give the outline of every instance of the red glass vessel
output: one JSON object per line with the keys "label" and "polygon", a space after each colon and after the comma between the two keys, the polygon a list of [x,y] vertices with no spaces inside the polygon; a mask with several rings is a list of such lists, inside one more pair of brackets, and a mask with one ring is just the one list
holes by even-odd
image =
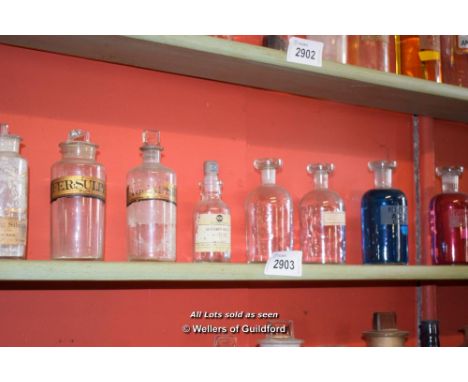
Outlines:
{"label": "red glass vessel", "polygon": [[347,43],[347,63],[350,64],[369,68],[392,73],[396,73],[397,60],[396,55],[395,36],[391,35],[349,35]]}
{"label": "red glass vessel", "polygon": [[468,36],[452,36],[446,35],[441,37],[442,60],[443,82],[449,84],[465,87],[468,87]]}
{"label": "red glass vessel", "polygon": [[458,191],[458,179],[463,171],[463,167],[458,166],[456,167],[436,167],[436,174],[442,178],[442,193],[433,197],[430,204],[430,226],[432,241],[432,258],[433,264],[468,264],[468,195]]}

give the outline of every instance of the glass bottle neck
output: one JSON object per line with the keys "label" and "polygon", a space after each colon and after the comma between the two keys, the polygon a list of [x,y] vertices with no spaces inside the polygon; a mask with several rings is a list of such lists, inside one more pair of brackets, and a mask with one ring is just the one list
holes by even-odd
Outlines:
{"label": "glass bottle neck", "polygon": [[315,189],[328,189],[328,172],[318,171],[314,173],[313,178]]}
{"label": "glass bottle neck", "polygon": [[144,150],[143,153],[143,162],[146,163],[160,163],[161,155],[161,154],[160,150]]}
{"label": "glass bottle neck", "polygon": [[447,174],[442,176],[442,192],[445,193],[453,193],[458,192],[459,186],[459,178],[457,175]]}
{"label": "glass bottle neck", "polygon": [[201,185],[201,196],[202,200],[216,199],[220,199],[221,195],[221,183],[218,179],[218,176],[214,174],[205,175],[204,181]]}
{"label": "glass bottle neck", "polygon": [[382,189],[387,189],[392,187],[392,169],[388,168],[380,168],[374,170],[374,184],[375,188]]}
{"label": "glass bottle neck", "polygon": [[261,170],[261,174],[262,184],[265,185],[274,185],[276,182],[276,169],[270,168],[265,168]]}

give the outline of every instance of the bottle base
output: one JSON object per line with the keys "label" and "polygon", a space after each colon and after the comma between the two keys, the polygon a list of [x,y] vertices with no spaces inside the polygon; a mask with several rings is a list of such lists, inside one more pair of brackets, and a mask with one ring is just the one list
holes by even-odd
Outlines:
{"label": "bottle base", "polygon": [[128,260],[128,261],[133,262],[176,262],[176,259],[168,258],[157,258],[153,257],[149,258],[129,257]]}
{"label": "bottle base", "polygon": [[67,261],[102,261],[104,260],[103,257],[69,257],[64,256],[60,257],[53,257],[52,260]]}

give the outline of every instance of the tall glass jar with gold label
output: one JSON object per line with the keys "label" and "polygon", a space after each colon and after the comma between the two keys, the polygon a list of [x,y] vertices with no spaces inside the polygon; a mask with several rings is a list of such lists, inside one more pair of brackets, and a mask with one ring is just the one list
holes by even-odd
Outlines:
{"label": "tall glass jar with gold label", "polygon": [[10,135],[7,124],[0,124],[0,258],[20,259],[25,257],[27,222],[27,200],[28,178],[28,164],[26,160],[19,155],[20,140],[20,136]]}
{"label": "tall glass jar with gold label", "polygon": [[77,260],[102,260],[103,256],[105,209],[105,168],[95,160],[97,145],[90,142],[89,132],[81,130],[71,130],[66,141],[60,144],[62,159],[52,166],[51,173],[51,249],[52,259]]}
{"label": "tall glass jar with gold label", "polygon": [[160,143],[160,132],[146,129],[143,133],[143,144],[140,149],[143,157],[143,163],[129,171],[127,178],[127,214],[128,236],[128,254],[129,260],[158,261],[176,261],[176,173],[160,163],[162,147]]}
{"label": "tall glass jar with gold label", "polygon": [[194,249],[193,261],[220,262],[225,262],[230,261],[231,253],[231,217],[230,210],[226,203],[221,199],[221,191],[222,183],[218,178],[219,167],[216,161],[209,160],[204,162],[204,181],[200,184],[201,192],[201,199],[197,204],[194,211]]}

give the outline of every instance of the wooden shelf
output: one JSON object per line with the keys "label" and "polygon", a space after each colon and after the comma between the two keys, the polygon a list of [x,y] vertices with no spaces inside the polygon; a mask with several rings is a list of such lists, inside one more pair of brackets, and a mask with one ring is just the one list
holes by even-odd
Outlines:
{"label": "wooden shelf", "polygon": [[21,260],[1,260],[0,265],[0,281],[259,281],[278,280],[301,281],[402,281],[447,280],[468,280],[468,266],[407,266],[361,265],[304,265],[302,278],[263,276],[264,264],[180,263],[124,262],[45,261]]}
{"label": "wooden shelf", "polygon": [[76,56],[161,71],[284,92],[305,96],[394,111],[430,116],[443,119],[468,122],[468,89],[357,67],[329,62],[325,62],[321,68],[286,62],[285,52],[225,40],[206,36],[0,36],[1,43]]}

